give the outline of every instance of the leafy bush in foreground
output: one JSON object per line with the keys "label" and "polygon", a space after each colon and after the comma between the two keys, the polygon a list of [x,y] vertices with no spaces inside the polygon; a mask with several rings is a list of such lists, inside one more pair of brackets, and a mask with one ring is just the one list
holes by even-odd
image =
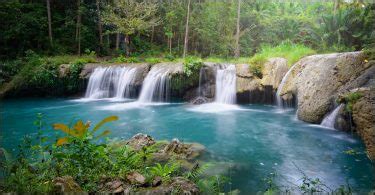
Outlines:
{"label": "leafy bush in foreground", "polygon": [[[44,124],[42,121],[42,115],[38,115],[37,119],[34,124],[38,127],[38,133],[33,139],[27,135],[19,147],[19,152],[17,156],[14,160],[10,159],[9,155],[5,155],[6,159],[0,159],[2,171],[5,179],[4,183],[0,183],[0,192],[39,193],[49,193],[54,192],[54,180],[59,177],[71,176],[85,192],[97,192],[101,190],[100,185],[105,180],[116,180],[114,179],[126,180],[126,175],[135,171],[145,176],[147,181],[152,181],[152,179],[158,176],[162,178],[162,182],[165,183],[171,182],[172,176],[182,176],[194,182],[203,182],[201,175],[203,172],[196,169],[189,171],[182,172],[179,164],[173,160],[170,160],[164,164],[155,164],[149,160],[155,150],[151,146],[147,148],[143,148],[139,151],[135,151],[127,145],[120,145],[101,139],[110,133],[108,129],[99,133],[99,129],[106,123],[117,120],[117,116],[111,116],[104,119],[96,125],[91,128],[91,123],[79,120],[71,126],[59,123],[53,125],[54,129],[62,132],[66,135],[56,139],[49,139],[44,134]],[[3,154],[7,154],[4,149],[0,149],[0,152],[4,150]],[[136,190],[138,186],[131,186]],[[206,181],[207,185],[212,183]]]}

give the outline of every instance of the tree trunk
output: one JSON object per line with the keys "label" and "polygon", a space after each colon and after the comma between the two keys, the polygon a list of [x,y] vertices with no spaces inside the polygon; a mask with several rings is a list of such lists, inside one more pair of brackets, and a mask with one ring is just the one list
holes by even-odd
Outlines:
{"label": "tree trunk", "polygon": [[50,4],[50,0],[46,0],[47,8],[48,24],[48,31],[49,35],[50,45],[53,46],[52,30],[51,19],[51,15]]}
{"label": "tree trunk", "polygon": [[115,48],[117,52],[119,50],[120,38],[120,34],[118,31],[116,34],[116,45]]}
{"label": "tree trunk", "polygon": [[150,41],[152,45],[154,37],[154,32],[155,28],[154,30],[155,26],[153,24],[151,34],[151,40]]}
{"label": "tree trunk", "polygon": [[236,33],[235,42],[235,46],[234,57],[238,58],[240,55],[240,47],[239,43],[240,35],[240,4],[241,0],[238,0],[237,16]]}
{"label": "tree trunk", "polygon": [[335,15],[337,11],[340,7],[340,0],[334,0],[334,13]]}
{"label": "tree trunk", "polygon": [[78,49],[77,54],[80,55],[81,55],[81,11],[80,6],[81,0],[77,0],[77,17],[76,34],[76,39],[78,43]]}
{"label": "tree trunk", "polygon": [[96,5],[98,17],[98,26],[99,38],[99,42],[101,49],[103,46],[103,40],[102,25],[101,19],[100,8],[100,0],[96,0]]}
{"label": "tree trunk", "polygon": [[130,54],[130,46],[129,48],[130,44],[130,40],[129,35],[125,35],[124,42],[124,44],[125,48],[124,46],[126,56],[129,56]]}
{"label": "tree trunk", "polygon": [[190,9],[190,4],[191,0],[188,0],[187,13],[186,19],[185,32],[184,46],[183,55],[184,59],[186,55],[187,54],[188,46],[188,39],[189,25]]}
{"label": "tree trunk", "polygon": [[168,47],[169,45],[169,54],[171,54],[172,46],[172,38],[168,38],[169,42],[168,40],[169,44]]}

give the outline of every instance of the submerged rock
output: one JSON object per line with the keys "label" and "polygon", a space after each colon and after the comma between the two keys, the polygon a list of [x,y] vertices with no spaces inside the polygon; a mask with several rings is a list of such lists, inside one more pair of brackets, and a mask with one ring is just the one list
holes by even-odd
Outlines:
{"label": "submerged rock", "polygon": [[145,134],[139,133],[135,135],[125,143],[134,149],[134,150],[138,151],[142,149],[144,147],[150,146],[154,144],[155,144],[155,140],[150,136]]}
{"label": "submerged rock", "polygon": [[213,100],[206,97],[202,97],[200,96],[195,98],[191,101],[189,102],[192,104],[197,105],[207,103],[214,101]]}

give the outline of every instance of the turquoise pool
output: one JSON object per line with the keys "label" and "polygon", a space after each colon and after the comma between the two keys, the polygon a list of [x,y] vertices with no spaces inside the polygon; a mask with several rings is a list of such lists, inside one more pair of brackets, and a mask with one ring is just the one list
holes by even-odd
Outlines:
{"label": "turquoise pool", "polygon": [[[59,99],[19,99],[15,100],[2,100],[1,105],[1,145],[10,150],[15,150],[23,135],[36,133],[36,128],[32,125],[37,113],[43,113],[49,135],[54,136],[56,132],[51,128],[51,124],[58,122],[70,123],[77,119],[89,120],[95,123],[108,115],[118,115],[120,120],[106,126],[111,130],[111,138],[127,139],[139,132],[149,134],[158,139],[168,139],[177,138],[186,142],[198,142],[203,144],[208,148],[203,158],[209,161],[215,161],[224,174],[231,178],[230,189],[239,189],[244,195],[266,189],[263,179],[276,172],[276,183],[283,185],[297,184],[301,182],[302,174],[298,169],[299,168],[310,177],[319,178],[331,188],[336,188],[348,181],[356,191],[368,191],[374,188],[375,175],[373,166],[364,153],[364,145],[357,137],[349,134],[305,123],[296,119],[295,110],[281,110],[273,106],[251,105],[232,106],[217,104],[211,104],[200,106],[194,106],[182,103],[141,105],[136,102],[121,102],[109,100],[94,101]],[[355,155],[350,155],[343,152],[352,149],[360,153]]]}

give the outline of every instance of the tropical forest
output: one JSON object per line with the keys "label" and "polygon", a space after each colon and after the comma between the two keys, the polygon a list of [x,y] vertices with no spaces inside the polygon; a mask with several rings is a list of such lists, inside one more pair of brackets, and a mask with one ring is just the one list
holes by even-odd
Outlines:
{"label": "tropical forest", "polygon": [[375,194],[375,0],[0,0],[0,194],[162,194],[204,195],[295,194]]}

